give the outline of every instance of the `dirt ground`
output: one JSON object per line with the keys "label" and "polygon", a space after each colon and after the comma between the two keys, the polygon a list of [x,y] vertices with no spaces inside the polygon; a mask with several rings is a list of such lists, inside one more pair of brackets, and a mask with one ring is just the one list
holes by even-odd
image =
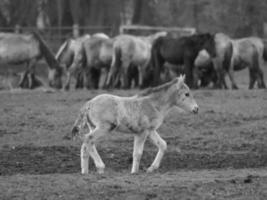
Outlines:
{"label": "dirt ground", "polygon": [[[63,140],[64,135],[69,132],[81,106],[85,101],[99,94],[107,91],[88,91],[52,92],[40,90],[28,90],[0,91],[0,199],[127,199],[131,200],[160,199],[267,199],[267,90],[246,90],[248,81],[247,71],[237,73],[238,83],[242,89],[236,91],[214,90],[209,89],[193,91],[195,97],[200,107],[200,112],[197,116],[182,112],[174,108],[167,117],[159,130],[160,134],[169,144],[160,169],[156,172],[148,175],[145,171],[152,161],[156,153],[156,148],[148,142],[145,145],[144,153],[141,162],[141,172],[135,176],[130,174],[132,156],[133,137],[117,133],[101,140],[98,145],[98,149],[106,165],[105,175],[98,175],[91,161],[90,164],[90,175],[80,175],[79,155],[81,142]],[[138,90],[124,91],[109,91],[118,95],[127,96],[135,94]]]}

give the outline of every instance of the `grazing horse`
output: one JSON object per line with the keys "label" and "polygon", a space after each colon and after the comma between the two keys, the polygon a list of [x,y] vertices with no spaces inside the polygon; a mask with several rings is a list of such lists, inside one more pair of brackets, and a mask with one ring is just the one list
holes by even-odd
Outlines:
{"label": "grazing horse", "polygon": [[198,54],[198,55],[194,62],[194,66],[199,69],[197,70],[199,75],[200,87],[205,87],[209,85],[211,83],[213,83],[213,87],[215,88],[218,79],[217,74],[214,68],[214,66],[212,60],[210,56],[206,50],[201,50]]}
{"label": "grazing horse", "polygon": [[[71,77],[74,72],[78,72],[79,69],[81,72],[81,66],[77,67],[72,65],[75,59],[78,60],[80,59],[81,60],[83,59],[82,50],[83,47],[82,44],[84,41],[90,38],[90,35],[87,34],[75,39],[69,39],[62,44],[58,51],[56,55],[56,58],[58,61],[63,67],[63,71],[66,73],[67,77],[66,81],[63,87],[64,87],[65,90],[68,90],[70,86]],[[76,83],[76,88],[82,87],[79,84],[78,77]]]}
{"label": "grazing horse", "polygon": [[177,65],[184,65],[184,68],[186,76],[186,83],[191,87],[197,88],[198,75],[197,68],[194,67],[194,62],[200,50],[205,49],[209,53],[211,57],[215,57],[216,53],[215,50],[214,35],[208,34],[198,34],[190,36],[186,36],[178,38],[169,37],[169,36],[164,37],[160,37],[154,41],[151,51],[150,71],[153,71],[153,85],[158,85],[160,78],[160,74],[163,70],[163,64],[166,62]]}
{"label": "grazing horse", "polygon": [[116,37],[113,45],[114,49],[113,53],[112,61],[107,81],[107,86],[110,87],[113,81],[113,86],[116,79],[122,79],[121,84],[123,88],[129,88],[130,84],[128,78],[128,71],[131,66],[137,66],[138,70],[138,78],[139,84],[138,82],[139,87],[142,86],[146,67],[148,65],[151,55],[151,48],[153,41],[159,37],[164,36],[168,33],[166,32],[159,32],[152,35],[146,36],[136,36],[124,34],[120,35]]}
{"label": "grazing horse", "polygon": [[267,53],[264,43],[260,38],[254,37],[250,37],[238,39],[232,39],[224,34],[219,33],[215,35],[216,45],[217,56],[223,55],[220,57],[215,59],[214,66],[219,78],[220,84],[223,84],[226,89],[227,87],[224,78],[226,72],[229,76],[230,80],[232,84],[232,89],[238,89],[234,76],[234,71],[238,71],[248,67],[249,71],[250,81],[249,85],[249,89],[253,88],[256,80],[259,88],[267,88],[264,81],[264,77],[262,69],[263,65],[263,61],[266,60],[265,54]]}
{"label": "grazing horse", "polygon": [[0,33],[0,64],[18,64],[27,63],[27,70],[23,75],[18,86],[22,87],[26,85],[30,88],[34,88],[34,80],[32,79],[35,68],[35,63],[43,57],[46,61],[48,65],[48,73],[49,85],[56,88],[61,88],[62,83],[61,78],[61,69],[59,65],[52,52],[41,37],[37,32],[33,32],[29,34]]}
{"label": "grazing horse", "polygon": [[80,135],[80,132],[87,126],[90,132],[84,135],[83,136],[83,143],[81,149],[81,170],[82,174],[88,174],[88,167],[89,155],[93,158],[94,162],[99,173],[103,173],[105,166],[95,147],[96,141],[102,136],[109,134],[116,130],[120,132],[131,133],[134,135],[134,140],[133,161],[131,173],[137,173],[139,169],[139,165],[145,143],[147,136],[158,148],[158,153],[152,165],[148,168],[148,172],[151,172],[160,167],[159,166],[167,146],[166,142],[161,138],[157,131],[163,122],[164,118],[171,109],[176,106],[187,111],[194,113],[198,113],[198,106],[193,97],[188,87],[184,82],[184,75],[169,82],[157,87],[149,89],[141,94],[130,97],[123,97],[107,94],[99,95],[87,102],[82,108],[72,130],[72,136]]}

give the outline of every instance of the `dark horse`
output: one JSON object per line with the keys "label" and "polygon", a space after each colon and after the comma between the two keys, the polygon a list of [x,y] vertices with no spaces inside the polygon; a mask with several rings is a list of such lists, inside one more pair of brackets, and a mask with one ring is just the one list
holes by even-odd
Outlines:
{"label": "dark horse", "polygon": [[27,63],[27,70],[23,75],[21,80],[19,84],[21,88],[22,87],[30,88],[34,88],[34,70],[36,62],[40,59],[44,57],[48,65],[48,73],[49,85],[53,87],[60,88],[62,83],[61,80],[61,69],[59,65],[52,52],[41,37],[37,32],[33,32],[29,34],[0,33],[0,64],[18,64]]}
{"label": "dark horse", "polygon": [[200,50],[205,49],[209,53],[211,57],[215,57],[216,55],[215,47],[214,36],[208,33],[204,34],[196,34],[191,36],[187,36],[178,38],[174,38],[169,36],[161,37],[155,40],[152,46],[151,53],[150,67],[149,68],[153,73],[153,85],[158,85],[160,78],[160,73],[164,70],[162,65],[166,62],[177,65],[184,65],[184,69],[186,76],[186,82],[190,87],[197,88],[198,75],[197,68],[194,68],[194,62]]}

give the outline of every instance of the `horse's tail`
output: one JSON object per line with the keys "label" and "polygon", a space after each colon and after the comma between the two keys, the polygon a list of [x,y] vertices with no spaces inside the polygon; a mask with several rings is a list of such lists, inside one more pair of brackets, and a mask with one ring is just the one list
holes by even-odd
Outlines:
{"label": "horse's tail", "polygon": [[160,37],[154,41],[151,48],[151,57],[149,63],[148,69],[149,71],[153,71],[153,85],[158,85],[160,77],[160,72],[162,71],[162,67],[160,63],[161,56],[160,55],[160,49],[163,39],[163,37]]}
{"label": "horse's tail", "polygon": [[48,46],[41,36],[37,31],[32,31],[32,34],[37,41],[39,42],[40,48],[42,55],[43,56],[44,56],[50,68],[55,68],[59,67],[59,65],[53,53]]}
{"label": "horse's tail", "polygon": [[263,40],[264,49],[263,50],[263,58],[266,62],[267,60],[267,40]]}
{"label": "horse's tail", "polygon": [[107,81],[106,85],[109,87],[112,85],[110,84],[115,84],[114,80],[115,81],[118,77],[120,68],[121,68],[122,61],[121,60],[122,53],[121,52],[121,48],[118,46],[114,46],[111,65],[109,72]]}
{"label": "horse's tail", "polygon": [[232,42],[229,42],[229,44],[226,48],[226,50],[224,56],[223,62],[222,65],[223,69],[224,69],[228,70],[230,66],[232,57],[233,55],[233,46]]}
{"label": "horse's tail", "polygon": [[61,56],[62,56],[63,53],[69,45],[70,41],[69,39],[65,41],[60,47],[56,54],[55,58],[59,61]]}

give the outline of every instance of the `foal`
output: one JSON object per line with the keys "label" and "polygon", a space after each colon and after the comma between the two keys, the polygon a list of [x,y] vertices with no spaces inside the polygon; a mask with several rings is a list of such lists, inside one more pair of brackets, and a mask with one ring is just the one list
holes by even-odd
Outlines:
{"label": "foal", "polygon": [[88,174],[88,166],[89,156],[91,156],[99,173],[103,173],[105,166],[95,147],[96,139],[107,134],[112,134],[112,131],[116,130],[122,132],[128,132],[134,134],[134,141],[133,160],[131,173],[137,173],[139,169],[139,165],[145,143],[147,136],[158,148],[158,152],[153,162],[147,171],[151,172],[160,167],[159,166],[167,146],[166,142],[161,138],[157,131],[162,123],[165,116],[172,107],[176,106],[190,112],[198,113],[198,107],[188,87],[184,82],[185,76],[181,76],[165,84],[148,90],[138,95],[130,97],[123,97],[107,94],[99,95],[87,102],[82,108],[72,130],[72,136],[79,135],[80,131],[87,126],[90,131],[84,135],[81,150],[81,174]]}

